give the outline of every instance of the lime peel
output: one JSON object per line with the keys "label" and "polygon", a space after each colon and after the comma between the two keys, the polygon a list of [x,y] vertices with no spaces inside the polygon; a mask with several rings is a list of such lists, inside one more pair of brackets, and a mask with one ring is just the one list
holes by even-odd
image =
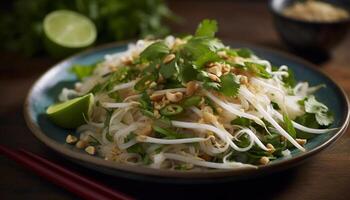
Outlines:
{"label": "lime peel", "polygon": [[90,19],[83,15],[73,11],[65,10],[58,10],[50,13],[45,17],[43,25],[44,25],[44,31],[47,37],[53,42],[61,46],[71,48],[79,48],[86,47],[92,44],[95,40],[97,35],[96,28],[94,24]]}
{"label": "lime peel", "polygon": [[52,105],[47,108],[46,113],[50,120],[57,125],[64,128],[76,128],[81,125],[86,123],[86,119],[90,116],[92,108],[94,101],[94,94],[90,93],[84,96],[80,97],[79,97],[60,103]]}

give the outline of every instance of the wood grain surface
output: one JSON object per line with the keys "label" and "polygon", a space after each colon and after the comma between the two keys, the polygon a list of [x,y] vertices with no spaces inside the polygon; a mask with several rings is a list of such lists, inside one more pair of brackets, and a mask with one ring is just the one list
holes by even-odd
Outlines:
{"label": "wood grain surface", "polygon": [[[17,54],[2,52],[0,56],[0,93],[1,97],[0,106],[0,143],[15,148],[25,148],[75,170],[104,182],[112,187],[129,194],[139,199],[275,199],[291,200],[306,199],[332,199],[343,200],[350,199],[350,135],[349,131],[334,145],[298,167],[268,176],[255,179],[231,183],[212,185],[186,185],[188,186],[154,184],[138,182],[110,177],[90,170],[84,169],[69,162],[46,147],[33,137],[26,125],[23,118],[22,105],[28,90],[35,80],[56,61],[45,58],[26,58]],[[219,37],[225,40],[241,41],[268,47],[283,51],[287,50],[281,43],[276,33],[265,1],[192,1],[171,1],[170,6],[173,11],[184,18],[182,25],[172,25],[175,32],[193,32],[198,22],[205,18],[217,19],[220,25]],[[33,174],[12,161],[0,156],[0,199],[76,199],[77,197]],[[333,52],[332,59],[318,66],[346,90],[347,94],[350,94],[350,34]]]}

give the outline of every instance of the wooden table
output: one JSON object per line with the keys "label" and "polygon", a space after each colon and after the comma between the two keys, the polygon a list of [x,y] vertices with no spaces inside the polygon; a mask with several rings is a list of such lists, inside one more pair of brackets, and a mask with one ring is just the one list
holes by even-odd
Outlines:
{"label": "wooden table", "polygon": [[[0,93],[2,97],[0,103],[0,130],[1,138],[0,143],[11,147],[27,149],[61,163],[70,168],[76,169],[82,173],[91,176],[133,196],[143,199],[188,199],[192,198],[199,199],[247,199],[251,198],[262,199],[288,199],[292,200],[299,199],[350,199],[350,135],[349,131],[334,145],[302,165],[288,171],[257,179],[225,184],[201,186],[197,185],[179,186],[169,185],[147,184],[109,177],[80,167],[68,162],[35,139],[26,126],[23,118],[22,105],[29,88],[38,76],[55,62],[47,58],[25,58],[15,54],[1,53]],[[198,3],[194,1],[172,1],[170,6],[177,13],[185,19],[184,24],[174,26],[174,30],[178,32],[193,32],[198,22],[204,18],[210,18],[217,19],[220,25],[219,36],[224,39],[247,42],[270,47],[285,51],[276,34],[265,1],[202,1]],[[24,169],[12,161],[0,156],[0,199],[77,199],[73,195]],[[350,34],[345,41],[335,49],[331,60],[321,65],[323,71],[333,78],[350,94]]]}

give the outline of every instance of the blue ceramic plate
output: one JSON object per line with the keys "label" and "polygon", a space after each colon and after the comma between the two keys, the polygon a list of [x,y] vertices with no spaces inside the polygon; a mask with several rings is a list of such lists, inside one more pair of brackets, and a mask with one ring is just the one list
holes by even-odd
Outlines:
{"label": "blue ceramic plate", "polygon": [[126,44],[111,44],[87,51],[67,59],[55,65],[42,76],[38,80],[31,89],[26,100],[25,107],[25,117],[28,125],[36,137],[50,148],[58,152],[64,156],[82,165],[111,175],[120,176],[133,179],[169,182],[207,182],[240,179],[264,174],[288,168],[297,164],[315,154],[331,144],[344,133],[348,125],[349,119],[349,103],[344,91],[329,78],[317,70],[309,64],[297,58],[271,50],[256,47],[248,45],[231,45],[234,47],[246,47],[251,49],[260,57],[269,60],[275,65],[288,65],[294,72],[298,81],[308,81],[311,85],[326,84],[327,88],[323,89],[316,94],[317,98],[328,106],[335,114],[335,122],[333,127],[339,127],[339,130],[326,134],[318,135],[309,141],[306,146],[307,152],[301,152],[297,150],[292,151],[292,157],[287,159],[279,159],[257,169],[219,170],[211,170],[203,172],[190,172],[161,170],[138,166],[133,166],[122,164],[114,163],[95,156],[91,156],[69,145],[65,144],[65,138],[69,130],[66,130],[56,126],[49,121],[45,115],[45,111],[48,106],[57,101],[57,97],[63,87],[72,87],[77,80],[73,74],[69,73],[69,69],[72,64],[90,64],[102,59],[106,54],[110,54],[126,50]]}

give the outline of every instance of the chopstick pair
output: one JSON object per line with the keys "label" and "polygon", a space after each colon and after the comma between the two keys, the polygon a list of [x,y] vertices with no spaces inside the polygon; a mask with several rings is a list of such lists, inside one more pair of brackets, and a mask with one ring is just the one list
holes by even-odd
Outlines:
{"label": "chopstick pair", "polygon": [[92,199],[107,200],[111,199],[118,200],[132,200],[133,198],[127,196],[91,179],[78,174],[59,165],[52,162],[33,153],[29,152],[25,150],[12,150],[0,144],[0,153],[4,154],[7,157],[21,164],[27,168],[33,171],[37,174],[43,177],[57,185],[61,186],[71,192],[84,199]]}

